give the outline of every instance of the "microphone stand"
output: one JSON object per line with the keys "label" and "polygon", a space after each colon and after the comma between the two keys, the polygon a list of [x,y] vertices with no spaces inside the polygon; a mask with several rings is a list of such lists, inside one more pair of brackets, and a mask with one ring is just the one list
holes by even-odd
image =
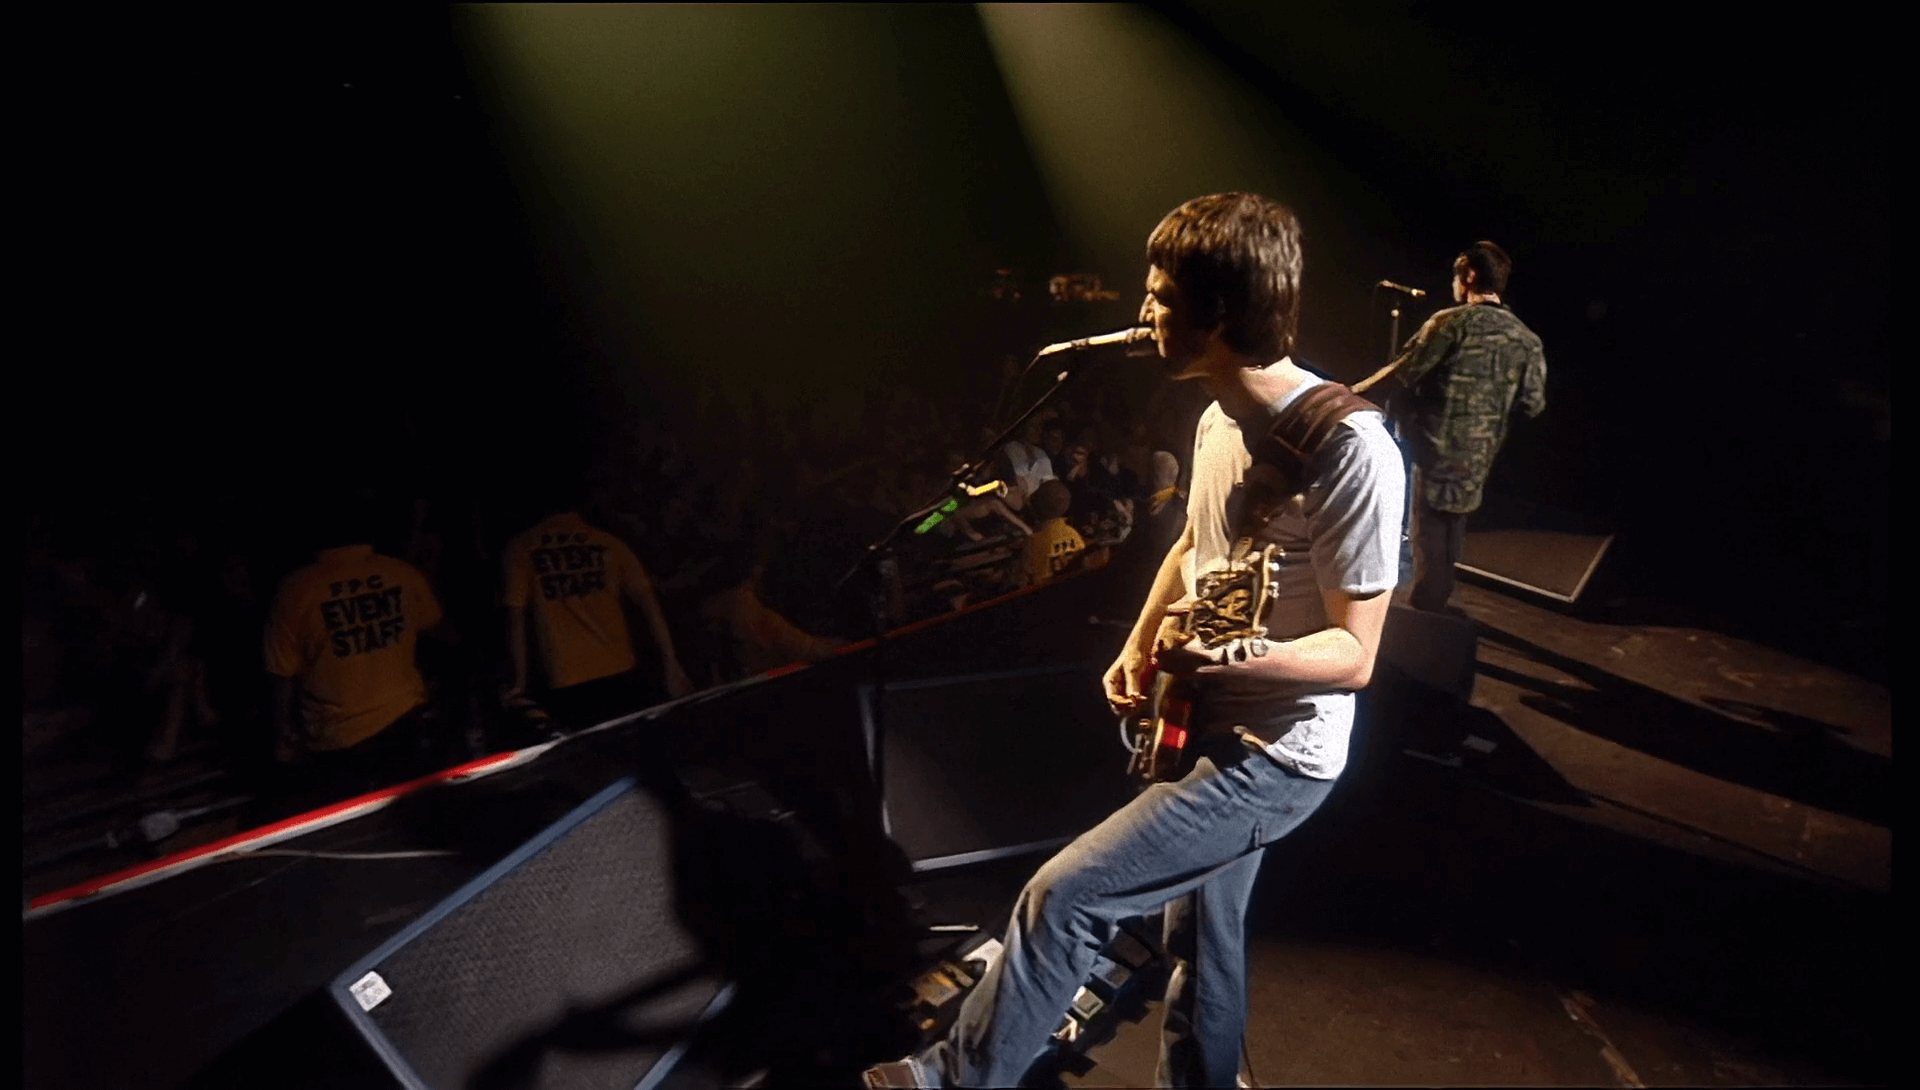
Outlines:
{"label": "microphone stand", "polygon": [[1399,334],[1400,320],[1405,305],[1409,300],[1421,298],[1425,295],[1424,291],[1395,283],[1391,281],[1383,280],[1376,283],[1373,288],[1373,293],[1376,297],[1380,289],[1387,288],[1391,291],[1390,308],[1390,327],[1385,362],[1390,363],[1396,358],[1400,350]]}
{"label": "microphone stand", "polygon": [[[952,472],[947,487],[939,498],[903,518],[880,538],[868,545],[860,557],[833,585],[836,598],[851,582],[865,574],[874,579],[867,595],[869,619],[873,625],[871,684],[874,697],[870,705],[872,741],[870,770],[881,829],[886,830],[884,770],[885,732],[884,723],[884,655],[890,623],[900,619],[887,616],[896,569],[889,575],[894,545],[909,528],[920,526],[951,503],[971,496],[965,485],[992,461],[993,453],[1063,391],[1084,368],[1089,351],[1069,349],[1052,385],[1024,412],[984,446],[980,453]],[[1045,350],[1028,363],[1028,371],[1039,365]],[[927,530],[938,522],[927,523]]]}
{"label": "microphone stand", "polygon": [[[954,470],[941,496],[905,517],[880,538],[867,546],[862,555],[834,584],[834,593],[838,594],[868,567],[879,563],[908,528],[917,526],[948,503],[972,495],[965,485],[988,465],[996,451],[1042,409],[1060,394],[1084,368],[1085,350],[1058,353],[1067,357],[1062,370],[1057,373],[1053,384],[1027,409],[986,444],[979,455]],[[1036,366],[1042,357],[1037,354],[1029,369]]]}
{"label": "microphone stand", "polygon": [[1403,304],[1398,293],[1393,293],[1390,302],[1390,323],[1388,348],[1385,362],[1391,362],[1396,356],[1399,345],[1399,330]]}
{"label": "microphone stand", "polygon": [[[1389,434],[1400,449],[1407,485],[1402,516],[1402,529],[1398,561],[1400,582],[1407,582],[1411,577],[1413,562],[1411,533],[1414,504],[1413,486],[1415,466],[1410,447],[1398,418],[1398,413],[1390,409],[1388,401],[1395,396],[1392,392],[1378,402],[1383,408]],[[1398,356],[1400,345],[1398,336],[1402,309],[1409,297],[1418,298],[1395,286],[1390,291],[1390,329],[1385,362],[1390,365]],[[1373,288],[1375,294],[1390,283],[1383,281]]]}

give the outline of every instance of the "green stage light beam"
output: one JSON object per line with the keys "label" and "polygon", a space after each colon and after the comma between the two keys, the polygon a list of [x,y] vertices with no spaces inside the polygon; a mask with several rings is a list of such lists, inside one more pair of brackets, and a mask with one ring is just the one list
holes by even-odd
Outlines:
{"label": "green stage light beam", "polygon": [[1177,29],[1143,6],[1112,4],[1059,5],[977,4],[1024,134],[1083,261],[1129,298],[1140,297],[1145,237],[1164,213],[1195,195],[1236,190],[1257,192],[1290,205],[1302,217],[1307,239],[1302,345],[1335,358],[1321,361],[1354,378],[1365,363],[1368,268],[1393,268],[1394,218],[1383,199],[1243,81]]}
{"label": "green stage light beam", "polygon": [[976,86],[999,91],[984,42],[951,42],[953,26],[975,33],[971,11],[879,5],[485,5],[459,10],[464,38],[484,78],[497,139],[513,164],[558,288],[607,369],[634,383],[675,384],[698,394],[722,385],[734,399],[753,392],[808,401],[859,395],[858,385],[926,366],[955,299],[994,265],[975,252],[968,209],[983,183],[962,137],[974,114]]}

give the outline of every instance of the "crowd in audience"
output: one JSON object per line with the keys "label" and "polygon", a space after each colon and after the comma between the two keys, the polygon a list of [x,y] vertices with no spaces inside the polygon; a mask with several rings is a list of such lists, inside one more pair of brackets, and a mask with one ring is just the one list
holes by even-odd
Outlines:
{"label": "crowd in audience", "polygon": [[1121,548],[1150,549],[1179,500],[1179,459],[1149,447],[1145,430],[1099,403],[1066,404],[1032,419],[973,480],[1005,484],[968,499],[928,533],[900,532],[890,556],[843,579],[876,541],[940,504],[952,472],[996,433],[991,422],[904,388],[870,406],[855,428],[822,429],[803,406],[713,404],[676,427],[632,427],[600,436],[587,470],[557,462],[487,492],[397,481],[331,481],[301,498],[149,492],[84,513],[28,513],[23,584],[24,717],[28,763],[107,758],[124,785],[160,775],[187,755],[209,757],[284,809],[549,735],[796,661],[820,661],[851,640],[1109,561]]}

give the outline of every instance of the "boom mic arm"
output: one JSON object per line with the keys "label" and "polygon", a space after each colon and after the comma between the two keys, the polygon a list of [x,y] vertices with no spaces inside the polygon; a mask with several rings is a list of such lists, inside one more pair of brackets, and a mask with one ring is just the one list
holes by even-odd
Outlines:
{"label": "boom mic arm", "polygon": [[1153,335],[1152,328],[1144,326],[1135,326],[1127,329],[1049,345],[1043,348],[1036,354],[1040,358],[1068,352],[1074,352],[1109,346],[1129,346],[1151,339]]}

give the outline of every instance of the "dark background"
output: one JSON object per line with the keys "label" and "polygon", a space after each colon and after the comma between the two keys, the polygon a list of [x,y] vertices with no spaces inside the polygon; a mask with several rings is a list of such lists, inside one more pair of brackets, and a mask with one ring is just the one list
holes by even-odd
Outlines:
{"label": "dark background", "polygon": [[[31,223],[48,244],[32,269],[23,326],[40,334],[22,372],[29,506],[75,533],[113,534],[112,508],[141,490],[188,506],[214,494],[293,494],[366,469],[478,490],[559,449],[590,457],[620,431],[692,428],[716,400],[805,401],[810,428],[840,433],[865,399],[906,384],[947,400],[991,402],[1003,353],[1126,323],[1137,300],[1145,222],[1093,238],[1050,188],[979,14],[971,7],[663,8],[552,12],[539,18],[614,20],[568,41],[528,41],[569,62],[547,69],[549,101],[596,93],[596,63],[656,89],[581,110],[610,128],[586,133],[526,106],[528,81],[503,76],[471,11],[351,9],[110,15],[44,29]],[[1169,5],[1125,13],[1136,32],[1204,57],[1247,106],[1238,131],[1309,178],[1278,197],[1300,208],[1310,238],[1302,356],[1338,379],[1357,380],[1384,354],[1384,319],[1367,286],[1383,276],[1445,295],[1447,262],[1467,241],[1493,237],[1516,257],[1510,301],[1548,346],[1549,412],[1514,431],[1493,488],[1521,505],[1597,521],[1620,535],[1585,608],[1614,620],[1712,624],[1883,677],[1887,566],[1889,189],[1883,35],[1843,8],[1791,24],[1750,17],[1693,28],[1651,11],[1489,17],[1405,2],[1319,13],[1236,5]],[[1147,118],[1103,177],[1163,212],[1212,177],[1165,167],[1186,127]],[[981,295],[995,267],[1015,267],[1032,301],[1051,272],[1096,271],[1123,295],[1108,308],[996,310]],[[576,152],[611,132],[631,134],[603,163]],[[1125,56],[1101,77],[1131,78]]]}

